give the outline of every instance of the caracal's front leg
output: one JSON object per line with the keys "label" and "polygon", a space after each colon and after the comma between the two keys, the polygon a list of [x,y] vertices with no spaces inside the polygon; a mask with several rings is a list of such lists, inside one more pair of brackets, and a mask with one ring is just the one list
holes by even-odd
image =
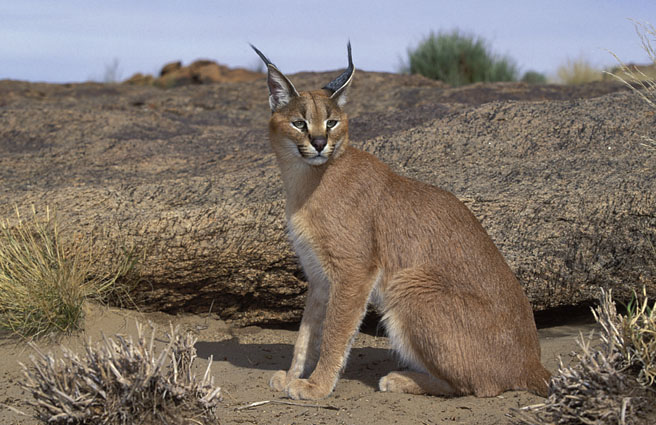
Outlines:
{"label": "caracal's front leg", "polygon": [[353,338],[358,329],[364,315],[370,292],[376,278],[364,275],[367,277],[346,281],[342,281],[332,287],[324,321],[319,360],[314,370],[308,379],[295,379],[290,381],[286,388],[287,395],[294,399],[309,399],[314,400],[324,398],[332,392],[345,362]]}
{"label": "caracal's front leg", "polygon": [[270,385],[274,390],[283,391],[291,381],[300,377],[309,375],[314,368],[319,357],[319,352],[321,341],[322,328],[329,297],[329,282],[322,280],[310,283],[306,304],[294,349],[293,359],[289,371],[280,370],[273,375],[270,381]]}

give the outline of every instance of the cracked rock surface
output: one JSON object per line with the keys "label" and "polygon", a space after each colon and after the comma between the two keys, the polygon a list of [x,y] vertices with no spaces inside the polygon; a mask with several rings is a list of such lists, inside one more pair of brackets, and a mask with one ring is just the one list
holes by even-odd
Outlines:
{"label": "cracked rock surface", "polygon": [[[16,205],[21,211],[53,209],[70,237],[91,236],[99,247],[118,241],[144,249],[136,298],[145,310],[212,312],[241,324],[290,322],[300,319],[306,285],[285,234],[283,189],[266,133],[269,114],[265,79],[250,82],[184,86],[171,89],[86,83],[59,85],[0,80],[0,216],[10,218]],[[569,87],[515,83],[479,84],[456,89],[418,76],[357,72],[347,106],[352,145],[375,154],[398,172],[451,190],[473,210],[513,268],[537,311],[594,301],[599,286],[611,287],[617,299],[629,299],[632,290],[646,284],[651,295],[656,295],[656,153],[641,144],[643,137],[656,138],[656,112],[624,87],[608,83]],[[319,88],[339,73],[301,73],[290,77],[299,90]]]}

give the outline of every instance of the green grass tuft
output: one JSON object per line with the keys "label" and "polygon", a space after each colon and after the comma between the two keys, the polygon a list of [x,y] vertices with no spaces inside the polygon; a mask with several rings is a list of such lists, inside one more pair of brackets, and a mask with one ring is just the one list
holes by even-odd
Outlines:
{"label": "green grass tuft", "polygon": [[43,217],[39,218],[34,210],[30,220],[24,220],[17,211],[12,224],[7,220],[0,224],[0,327],[14,335],[22,337],[39,336],[52,333],[73,331],[78,328],[82,319],[84,302],[89,299],[101,300],[117,290],[117,281],[131,270],[135,264],[135,257],[128,252],[110,272],[100,273],[94,270],[96,261],[89,247],[83,242],[71,247],[63,243],[58,223],[48,209]]}
{"label": "green grass tuft", "polygon": [[404,70],[412,74],[420,74],[429,78],[443,81],[454,86],[459,86],[479,82],[516,81],[518,77],[518,70],[514,61],[507,57],[500,57],[492,53],[486,42],[482,38],[471,35],[462,34],[457,30],[450,33],[432,33],[418,44],[415,49],[408,50],[408,63]]}

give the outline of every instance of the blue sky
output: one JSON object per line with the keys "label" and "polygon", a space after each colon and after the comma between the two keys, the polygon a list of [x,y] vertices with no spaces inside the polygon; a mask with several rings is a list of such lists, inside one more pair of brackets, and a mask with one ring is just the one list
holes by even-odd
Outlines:
{"label": "blue sky", "polygon": [[155,73],[167,62],[178,60],[188,63],[199,58],[207,58],[232,66],[256,67],[258,60],[247,44],[252,42],[286,73],[308,70],[332,70],[346,66],[345,44],[350,37],[356,69],[396,72],[407,51],[431,31],[449,31],[455,29],[484,37],[496,53],[512,57],[523,71],[531,69],[551,74],[567,59],[583,56],[596,66],[614,65],[615,61],[606,49],[616,52],[625,62],[648,63],[629,17],[656,25],[656,0],[550,0],[532,1],[457,0],[447,1],[384,0],[360,2],[354,0],[192,1],[170,1],[116,0],[112,1],[74,0],[43,1],[31,0],[0,0],[0,78],[55,82],[102,80],[106,69],[116,58],[122,78],[126,78],[136,72]]}

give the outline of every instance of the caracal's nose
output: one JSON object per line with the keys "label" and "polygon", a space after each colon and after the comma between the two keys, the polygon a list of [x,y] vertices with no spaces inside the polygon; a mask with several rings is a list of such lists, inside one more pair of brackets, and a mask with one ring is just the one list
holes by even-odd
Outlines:
{"label": "caracal's nose", "polygon": [[311,139],[311,144],[316,150],[319,153],[324,149],[327,143],[327,139],[324,137],[316,137]]}

